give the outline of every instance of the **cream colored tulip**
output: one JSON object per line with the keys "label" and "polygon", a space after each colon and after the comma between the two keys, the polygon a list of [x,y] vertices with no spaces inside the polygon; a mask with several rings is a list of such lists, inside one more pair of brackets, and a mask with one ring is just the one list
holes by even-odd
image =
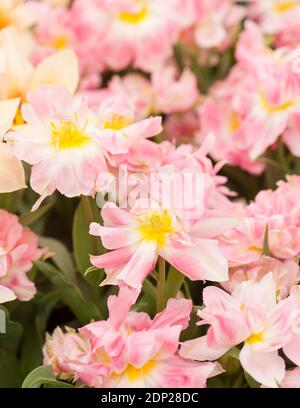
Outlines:
{"label": "cream colored tulip", "polygon": [[[10,146],[5,143],[0,142],[0,193],[12,192],[26,187],[25,180],[24,170],[22,164],[14,155],[12,151]],[[11,100],[0,101],[0,133],[1,137],[10,129],[14,119],[19,106],[20,100],[18,99],[9,99]]]}

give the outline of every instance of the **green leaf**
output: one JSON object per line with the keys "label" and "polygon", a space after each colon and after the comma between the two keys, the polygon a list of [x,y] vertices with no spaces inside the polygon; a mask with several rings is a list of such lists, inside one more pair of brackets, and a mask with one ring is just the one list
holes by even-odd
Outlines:
{"label": "green leaf", "polygon": [[79,288],[72,283],[68,281],[66,277],[58,270],[49,264],[45,262],[41,261],[36,261],[35,264],[38,269],[53,285],[59,292],[61,301],[67,305],[71,310],[77,318],[81,324],[86,324],[93,320],[100,320],[102,316],[99,310],[95,304],[90,302],[85,299]]}
{"label": "green leaf", "polygon": [[7,310],[4,306],[0,306],[0,310],[4,311],[4,312],[6,316],[6,333],[1,333],[0,336],[0,348],[4,349],[10,352],[11,353],[16,353],[18,349],[22,336],[23,333],[22,326],[18,323],[10,320],[9,314]]}
{"label": "green leaf", "polygon": [[191,316],[188,327],[181,333],[180,340],[183,341],[189,340],[193,338],[194,338],[194,334],[195,334],[198,327],[196,324],[199,320],[198,313],[199,307],[195,306],[194,306],[191,313]]}
{"label": "green leaf", "polygon": [[16,310],[16,315],[18,311],[20,321],[24,329],[24,333],[20,355],[20,362],[19,364],[21,373],[23,377],[29,373],[33,369],[42,363],[42,350],[45,340],[45,336],[48,319],[56,305],[60,299],[60,291],[56,290],[46,294],[38,293],[32,301],[24,305],[25,304],[20,305],[19,310]]}
{"label": "green leaf", "polygon": [[148,278],[144,281],[143,286],[143,295],[139,303],[145,303],[146,307],[142,310],[150,315],[154,315],[156,311],[156,297],[157,293],[155,287]]}
{"label": "green leaf", "polygon": [[23,332],[22,326],[18,323],[11,321],[7,309],[2,306],[1,305],[0,310],[5,312],[6,320],[6,333],[1,333],[0,336],[0,388],[7,387],[18,387],[20,384],[20,375],[17,357],[18,355],[18,351]]}
{"label": "green leaf", "polygon": [[234,347],[230,349],[226,354],[226,355],[238,360],[239,360],[239,358],[240,350],[236,347]]}
{"label": "green leaf", "polygon": [[103,278],[103,273],[93,274],[89,274],[85,275],[86,270],[91,266],[89,255],[99,255],[105,252],[102,246],[100,238],[89,235],[89,227],[92,222],[101,222],[99,209],[96,204],[95,201],[88,197],[82,197],[78,206],[75,212],[73,224],[73,247],[76,264],[80,272],[91,285],[99,285]]}
{"label": "green leaf", "polygon": [[271,253],[269,247],[269,231],[268,224],[266,224],[264,236],[263,247],[263,255],[267,256],[271,256]]}
{"label": "green leaf", "polygon": [[76,272],[75,274],[76,267],[72,257],[65,245],[60,242],[60,241],[53,238],[47,237],[40,237],[39,241],[41,246],[49,248],[50,251],[54,253],[54,254],[51,258],[54,263],[59,270],[62,271],[69,281],[76,284]]}
{"label": "green leaf", "polygon": [[0,388],[15,388],[20,386],[21,380],[19,372],[19,368],[17,359],[15,354],[10,354],[7,350],[0,348],[0,368],[1,366],[0,375]]}
{"label": "green leaf", "polygon": [[167,279],[166,288],[166,299],[172,298],[176,297],[184,281],[185,277],[185,276],[172,266],[171,266],[169,270]]}
{"label": "green leaf", "polygon": [[45,365],[47,366],[41,366],[35,369],[30,373],[28,375],[25,379],[22,385],[22,388],[39,388],[43,385],[51,385],[51,388],[74,388],[73,385],[65,382],[59,381],[54,377],[51,366]]}
{"label": "green leaf", "polygon": [[50,202],[41,207],[37,210],[33,212],[29,212],[22,215],[21,215],[19,219],[22,224],[26,226],[29,226],[33,224],[44,216],[53,206],[54,202],[52,201],[50,201]]}
{"label": "green leaf", "polygon": [[17,191],[10,193],[8,193],[0,194],[0,208],[2,208],[12,213],[16,213],[19,209],[19,205],[21,201],[23,194],[24,196],[25,189]]}
{"label": "green leaf", "polygon": [[252,388],[260,388],[260,384],[255,380],[246,372],[244,372],[245,377],[247,382],[251,389]]}
{"label": "green leaf", "polygon": [[46,294],[37,294],[35,301],[36,308],[35,323],[37,334],[43,344],[44,341],[44,334],[46,330],[47,325],[47,321],[51,313],[60,299],[60,291],[56,290]]}

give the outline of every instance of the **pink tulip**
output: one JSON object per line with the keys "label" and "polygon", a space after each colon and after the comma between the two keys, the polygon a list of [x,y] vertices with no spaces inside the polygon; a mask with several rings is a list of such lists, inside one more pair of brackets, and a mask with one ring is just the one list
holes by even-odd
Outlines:
{"label": "pink tulip", "polygon": [[136,300],[138,292],[122,287],[118,296],[112,296],[108,298],[109,316],[107,321],[99,321],[91,323],[79,329],[79,334],[69,331],[64,335],[60,329],[56,329],[52,337],[48,338],[44,347],[44,363],[52,365],[54,373],[61,378],[70,378],[79,379],[90,387],[103,388],[111,387],[118,388],[156,387],[160,388],[171,387],[194,387],[201,388],[205,387],[207,378],[218,374],[223,371],[218,363],[200,363],[187,359],[179,357],[177,353],[180,332],[187,327],[192,305],[190,301],[184,299],[178,300],[170,299],[165,310],[155,316],[153,320],[145,313],[130,312],[130,307]]}

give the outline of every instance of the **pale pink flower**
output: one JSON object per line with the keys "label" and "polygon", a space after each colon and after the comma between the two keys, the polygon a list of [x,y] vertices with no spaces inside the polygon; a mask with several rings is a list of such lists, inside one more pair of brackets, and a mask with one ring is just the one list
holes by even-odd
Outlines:
{"label": "pale pink flower", "polygon": [[276,190],[261,190],[256,197],[254,202],[250,203],[244,210],[244,217],[240,225],[235,229],[225,234],[224,239],[224,245],[223,249],[228,260],[234,265],[247,264],[259,259],[263,253],[264,241],[267,225],[268,227],[268,244],[271,255],[282,260],[288,260],[299,256],[300,252],[299,224],[300,220],[299,194],[300,184],[300,180],[299,176],[287,176],[287,182],[280,181]]}
{"label": "pale pink flower", "polygon": [[[11,147],[1,141],[0,142],[0,193],[12,192],[26,187],[25,180],[25,176],[22,164],[15,156],[12,151]],[[0,101],[0,137],[2,138],[11,127],[19,105],[19,99],[15,98],[15,99]]]}
{"label": "pale pink flower", "polygon": [[238,6],[234,0],[193,0],[190,2],[185,2],[187,10],[189,9],[194,26],[194,35],[197,46],[201,48],[219,48],[223,50],[227,48],[232,42],[233,38],[239,27],[239,25],[246,13],[245,7]]}
{"label": "pale pink flower", "polygon": [[207,378],[221,373],[222,369],[218,363],[200,363],[179,357],[177,353],[180,333],[187,327],[192,306],[191,301],[183,299],[179,300],[173,299],[169,300],[165,310],[155,316],[153,320],[145,313],[130,312],[130,307],[136,301],[137,293],[123,286],[120,290],[118,297],[112,296],[108,298],[109,317],[107,321],[97,321],[79,329],[80,334],[71,333],[63,334],[58,328],[55,332],[53,337],[48,339],[44,347],[44,363],[52,365],[54,372],[62,378],[73,377],[80,380],[90,387],[103,388],[110,387],[114,388],[151,387],[161,388],[170,387],[194,387],[201,388],[205,387]]}
{"label": "pale pink flower", "polygon": [[300,157],[300,140],[299,136],[300,128],[300,117],[299,113],[295,113],[297,114],[294,114],[289,123],[286,129],[283,134],[283,140],[293,155],[297,157]]}
{"label": "pale pink flower", "polygon": [[283,358],[278,355],[278,350],[285,347],[293,338],[293,328],[296,318],[295,311],[299,311],[299,291],[295,290],[287,299],[277,302],[277,294],[276,285],[271,272],[259,282],[246,281],[237,286],[231,296],[223,290],[212,286],[204,289],[203,296],[205,307],[197,313],[203,319],[200,324],[209,324],[208,334],[197,339],[188,341],[183,344],[180,354],[184,357],[195,359],[200,361],[215,360],[232,347],[244,342],[239,357],[242,366],[255,380],[268,387],[278,387],[285,375],[285,364]]}
{"label": "pale pink flower", "polygon": [[176,142],[177,144],[184,143],[194,143],[195,134],[199,131],[199,121],[196,112],[187,112],[180,114],[174,114],[168,115],[165,121],[164,126],[164,135],[166,139],[172,142]]}
{"label": "pale pink flower", "polygon": [[[225,158],[230,164],[237,165],[257,175],[263,171],[264,165],[256,160],[288,130],[290,134],[289,140],[293,138],[297,130],[293,128],[293,120],[299,109],[299,79],[296,72],[292,69],[293,61],[291,53],[281,50],[273,51],[263,45],[262,35],[255,23],[248,23],[240,39],[236,54],[238,62],[232,69],[228,77],[213,87],[208,98],[200,110],[201,132],[198,136],[199,142],[210,132],[214,132],[216,136],[216,143],[212,153],[216,159]],[[258,135],[254,140],[253,134]]]}
{"label": "pale pink flower", "polygon": [[[104,247],[113,251],[99,256],[91,256],[92,265],[105,269],[107,277],[102,284],[110,284],[119,285],[124,283],[132,287],[139,288],[146,277],[153,271],[159,255],[192,280],[206,279],[216,281],[225,281],[227,277],[227,263],[219,248],[218,242],[214,237],[235,225],[236,220],[225,214],[209,210],[208,204],[213,191],[213,179],[206,174],[202,174],[203,190],[192,195],[188,185],[183,186],[186,190],[181,191],[175,196],[178,204],[178,194],[185,196],[185,201],[179,206],[170,204],[174,198],[162,195],[165,180],[170,174],[160,172],[158,176],[158,182],[151,191],[148,199],[137,199],[133,208],[128,211],[120,208],[111,203],[107,203],[102,210],[104,226],[94,223],[90,225],[90,234],[100,236]],[[199,208],[197,204],[203,200],[203,207]]]}
{"label": "pale pink flower", "polygon": [[[179,209],[181,201],[187,201],[193,196],[189,206],[191,213],[196,202],[202,203],[203,196],[195,198],[202,190],[202,178],[206,182],[210,180],[211,189],[206,196],[207,208],[215,211],[214,216],[221,216],[225,227],[232,218],[232,213],[243,212],[239,209],[237,204],[230,201],[228,197],[236,195],[225,186],[227,178],[218,174],[224,162],[220,162],[214,165],[208,155],[214,142],[214,138],[211,134],[205,141],[199,149],[187,144],[176,147],[170,142],[155,143],[148,140],[141,140],[130,148],[128,153],[109,157],[110,169],[113,175],[113,179],[108,191],[116,198],[109,198],[110,201],[121,203],[121,207],[130,209],[134,206],[137,199],[152,197],[154,184],[161,183],[161,192],[170,190],[170,200],[165,196],[167,202],[173,199]],[[176,185],[178,189],[184,186],[188,191],[176,191]],[[158,201],[162,198],[158,189]]]}
{"label": "pale pink flower", "polygon": [[149,116],[153,111],[153,100],[154,96],[150,81],[142,76],[138,74],[128,74],[123,77],[115,76],[112,79],[109,83],[107,90],[109,95],[116,98],[120,97],[127,100],[134,110],[135,117],[138,119],[143,119]]}
{"label": "pale pink flower", "polygon": [[163,130],[161,125],[162,119],[161,117],[152,117],[139,121],[135,121],[134,111],[128,103],[123,98],[119,97],[120,98],[108,98],[103,101],[99,107],[97,115],[98,127],[100,133],[103,149],[108,153],[112,155],[118,155],[127,154],[130,147],[136,144],[140,139],[144,139],[152,137],[158,134]]}
{"label": "pale pink flower", "polygon": [[44,364],[51,365],[54,374],[60,378],[65,380],[73,378],[75,366],[80,365],[88,364],[90,361],[91,348],[89,339],[75,332],[75,331],[67,327],[67,333],[64,333],[59,327],[56,328],[51,336],[47,334],[45,344],[43,348]]}
{"label": "pale pink flower", "polygon": [[12,26],[21,31],[28,29],[32,23],[33,23],[34,19],[32,14],[26,5],[25,0],[0,0],[0,30],[7,27]]}
{"label": "pale pink flower", "polygon": [[66,87],[72,94],[76,90],[79,78],[78,63],[74,52],[70,50],[66,50],[53,55],[45,59],[34,68],[28,59],[28,56],[20,37],[13,27],[9,27],[0,31],[0,48],[3,52],[5,57],[5,73],[0,74],[0,100],[20,97],[23,102],[26,101],[26,96],[28,92],[35,90],[38,86],[46,84],[52,84]]}
{"label": "pale pink flower", "polygon": [[173,144],[166,142],[160,144],[163,151],[162,165],[166,167],[172,165],[179,172],[185,171],[188,169],[193,170],[198,173],[205,173],[214,179],[215,189],[211,196],[209,204],[210,208],[216,209],[220,211],[228,208],[232,206],[232,202],[229,201],[228,196],[233,196],[237,195],[226,186],[227,178],[218,174],[226,162],[224,161],[220,161],[214,164],[208,155],[213,151],[216,140],[214,134],[209,134],[202,143],[200,147],[194,147],[190,144],[181,145],[176,148]]}
{"label": "pale pink flower", "polygon": [[199,98],[199,92],[197,88],[197,81],[195,76],[187,67],[180,76],[173,65],[169,65],[155,69],[151,76],[151,81],[138,74],[128,74],[123,77],[114,76],[109,83],[107,88],[85,92],[82,94],[88,96],[89,100],[94,107],[106,101],[106,99],[120,99],[125,101],[132,108],[137,119],[143,119],[147,117],[151,114],[158,114],[162,113],[167,114],[175,112],[184,112],[194,107]]}
{"label": "pale pink flower", "polygon": [[68,197],[93,194],[98,173],[106,170],[106,164],[102,153],[98,129],[96,123],[96,118],[88,108],[84,100],[73,99],[71,93],[62,87],[50,86],[42,86],[28,95],[28,103],[22,105],[22,115],[26,123],[16,127],[14,131],[9,133],[7,138],[18,158],[32,164],[32,170],[30,182],[33,189],[42,196],[37,205],[47,196],[57,190]]}
{"label": "pale pink flower", "polygon": [[142,0],[138,2],[131,0],[114,0],[106,2],[106,6],[101,2],[99,6],[105,15],[109,23],[106,35],[102,39],[104,46],[101,55],[105,60],[108,67],[114,70],[120,70],[126,68],[129,64],[149,72],[161,65],[172,55],[172,48],[177,40],[182,29],[187,23],[184,17],[177,12],[177,6],[181,0]]}
{"label": "pale pink flower", "polygon": [[289,295],[291,290],[300,280],[300,269],[297,261],[293,259],[288,259],[284,261],[281,261],[275,258],[264,256],[249,264],[230,268],[229,277],[229,281],[222,283],[223,287],[231,293],[241,282],[248,280],[260,281],[264,276],[272,271],[274,280],[275,280],[278,294],[277,295],[278,299],[285,298]]}
{"label": "pale pink flower", "polygon": [[36,22],[33,32],[36,43],[31,57],[36,64],[42,59],[56,52],[72,48],[78,57],[81,73],[84,79],[89,73],[98,74],[103,71],[105,67],[103,59],[99,54],[101,50],[102,39],[107,30],[107,21],[101,10],[95,5],[93,0],[88,0],[82,1],[73,1],[71,7],[67,8],[63,5],[50,4],[31,1],[29,5],[31,11],[35,14]]}
{"label": "pale pink flower", "polygon": [[300,33],[299,28],[300,8],[300,4],[298,0],[294,0],[290,1],[286,0],[265,0],[263,1],[252,1],[250,4],[249,16],[255,19],[260,25],[266,34],[274,36],[276,46],[291,46],[299,44]]}
{"label": "pale pink flower", "polygon": [[28,301],[35,295],[36,291],[35,284],[26,276],[32,267],[32,262],[40,257],[43,253],[38,249],[37,242],[37,236],[27,228],[20,224],[17,217],[4,210],[0,210],[0,303],[8,301],[17,298],[22,301]]}
{"label": "pale pink flower", "polygon": [[154,111],[161,112],[167,114],[175,112],[184,112],[194,107],[199,97],[199,92],[197,86],[197,78],[187,67],[177,80],[177,75],[176,68],[170,65],[158,69],[153,72],[151,80],[152,82],[152,90],[154,97]]}
{"label": "pale pink flower", "polygon": [[121,165],[125,166],[129,172],[136,173],[141,173],[145,174],[147,179],[147,175],[153,171],[158,171],[162,165],[163,160],[165,151],[164,147],[162,143],[159,144],[147,139],[141,139],[135,144],[133,144],[125,154],[115,155],[109,155],[109,163],[117,170]]}
{"label": "pale pink flower", "polygon": [[283,388],[300,388],[300,367],[297,367],[286,372],[286,374],[283,380],[280,385]]}
{"label": "pale pink flower", "polygon": [[196,141],[201,144],[204,138],[211,132],[215,133],[216,140],[211,152],[213,158],[217,160],[221,160],[225,159],[228,163],[234,166],[238,166],[247,171],[254,174],[260,174],[265,168],[264,164],[253,160],[250,155],[250,151],[253,145],[253,140],[250,141],[246,140],[244,134],[240,132],[240,128],[243,118],[243,113],[239,113],[233,106],[233,101],[229,98],[222,98],[219,100],[213,97],[207,99],[200,109],[200,132],[196,134]]}

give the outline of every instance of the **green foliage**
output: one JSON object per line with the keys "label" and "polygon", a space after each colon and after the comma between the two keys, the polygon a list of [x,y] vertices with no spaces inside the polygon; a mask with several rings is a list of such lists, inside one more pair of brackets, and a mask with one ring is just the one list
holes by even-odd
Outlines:
{"label": "green foliage", "polygon": [[25,379],[22,385],[22,388],[39,388],[42,386],[46,387],[65,388],[75,388],[72,384],[65,382],[56,380],[52,372],[51,366],[40,366],[33,370]]}

